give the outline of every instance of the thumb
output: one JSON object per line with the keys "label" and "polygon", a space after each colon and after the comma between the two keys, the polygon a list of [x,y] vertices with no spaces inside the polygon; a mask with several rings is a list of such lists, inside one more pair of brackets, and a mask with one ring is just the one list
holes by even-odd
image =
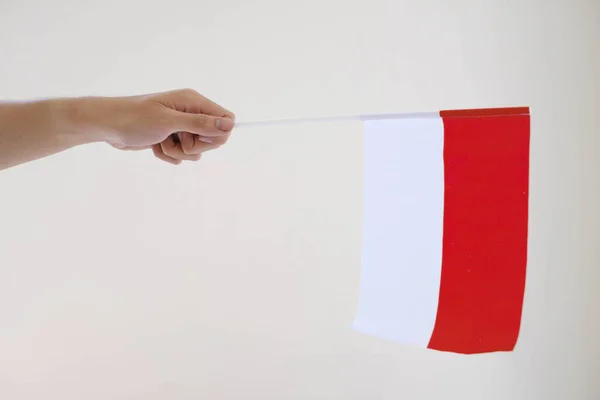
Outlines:
{"label": "thumb", "polygon": [[234,128],[234,122],[232,118],[228,117],[217,117],[209,115],[182,112],[173,110],[172,113],[173,131],[183,131],[207,137],[216,136],[220,136],[228,134]]}

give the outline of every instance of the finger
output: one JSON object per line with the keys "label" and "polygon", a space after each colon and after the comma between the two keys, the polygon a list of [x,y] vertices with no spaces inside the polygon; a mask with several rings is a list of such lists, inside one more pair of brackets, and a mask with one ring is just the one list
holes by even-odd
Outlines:
{"label": "finger", "polygon": [[223,136],[207,137],[193,134],[189,133],[195,138],[195,140],[210,144],[215,144],[222,145],[226,144],[230,137],[230,134],[224,135]]}
{"label": "finger", "polygon": [[230,134],[214,137],[209,137],[197,136],[197,140],[207,143],[209,143],[223,145],[227,143],[230,137]]}
{"label": "finger", "polygon": [[217,137],[212,139],[201,137],[197,135],[186,132],[180,132],[179,135],[182,151],[188,155],[193,154],[200,154],[204,152],[216,149],[222,146],[226,142],[226,138]]}
{"label": "finger", "polygon": [[174,139],[174,135],[170,135],[167,139],[160,143],[161,149],[165,155],[175,159],[181,160],[194,161],[198,161],[199,159],[196,154],[189,155],[184,152],[179,144],[179,140]]}
{"label": "finger", "polygon": [[118,144],[113,144],[111,145],[117,149],[127,151],[137,151],[149,149],[153,146],[143,146],[139,147],[129,146],[125,146]]}
{"label": "finger", "polygon": [[183,131],[193,133],[202,136],[211,138],[212,137],[225,136],[229,134],[233,128],[235,123],[233,119],[226,117],[217,117],[204,114],[187,113],[174,110],[170,110],[171,120],[171,126],[174,131]]}
{"label": "finger", "polygon": [[186,90],[185,95],[188,99],[188,103],[185,111],[192,113],[203,114],[219,117],[227,117],[231,119],[235,120],[235,115],[230,111],[226,109],[220,105],[209,99],[194,90]]}
{"label": "finger", "polygon": [[172,164],[177,165],[181,164],[181,160],[175,159],[165,155],[160,144],[152,145],[152,149],[155,156],[161,160]]}

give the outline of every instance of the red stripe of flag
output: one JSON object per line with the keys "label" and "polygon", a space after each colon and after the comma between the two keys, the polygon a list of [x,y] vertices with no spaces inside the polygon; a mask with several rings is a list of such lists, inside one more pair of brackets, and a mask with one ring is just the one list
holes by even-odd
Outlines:
{"label": "red stripe of flag", "polygon": [[488,110],[484,119],[475,110],[450,113],[442,112],[444,127],[444,175],[445,179],[442,268],[438,310],[433,332],[428,348],[469,354],[476,353],[513,350],[518,338],[524,293],[527,257],[529,150],[529,110],[519,108],[492,114]]}

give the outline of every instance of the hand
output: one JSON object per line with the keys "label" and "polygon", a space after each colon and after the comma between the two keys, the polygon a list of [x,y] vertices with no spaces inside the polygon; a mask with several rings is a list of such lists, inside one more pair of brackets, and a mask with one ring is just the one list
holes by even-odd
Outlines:
{"label": "hand", "polygon": [[202,96],[194,90],[186,89],[132,97],[112,98],[105,100],[104,107],[99,107],[101,111],[97,117],[102,120],[104,139],[114,147],[123,150],[138,150],[152,148],[155,156],[164,161],[177,165],[186,160],[191,161],[198,161],[204,152],[218,148],[226,143],[234,126],[235,117],[233,113]]}

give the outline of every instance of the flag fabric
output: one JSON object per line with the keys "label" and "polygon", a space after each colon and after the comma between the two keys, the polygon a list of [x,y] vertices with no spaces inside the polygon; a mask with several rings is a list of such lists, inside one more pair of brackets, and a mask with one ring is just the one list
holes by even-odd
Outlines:
{"label": "flag fabric", "polygon": [[366,119],[364,123],[365,153],[363,243],[359,302],[353,326],[357,331],[406,344],[435,350],[467,354],[514,350],[519,334],[525,286],[527,256],[530,118],[529,107],[446,111],[394,119]]}

